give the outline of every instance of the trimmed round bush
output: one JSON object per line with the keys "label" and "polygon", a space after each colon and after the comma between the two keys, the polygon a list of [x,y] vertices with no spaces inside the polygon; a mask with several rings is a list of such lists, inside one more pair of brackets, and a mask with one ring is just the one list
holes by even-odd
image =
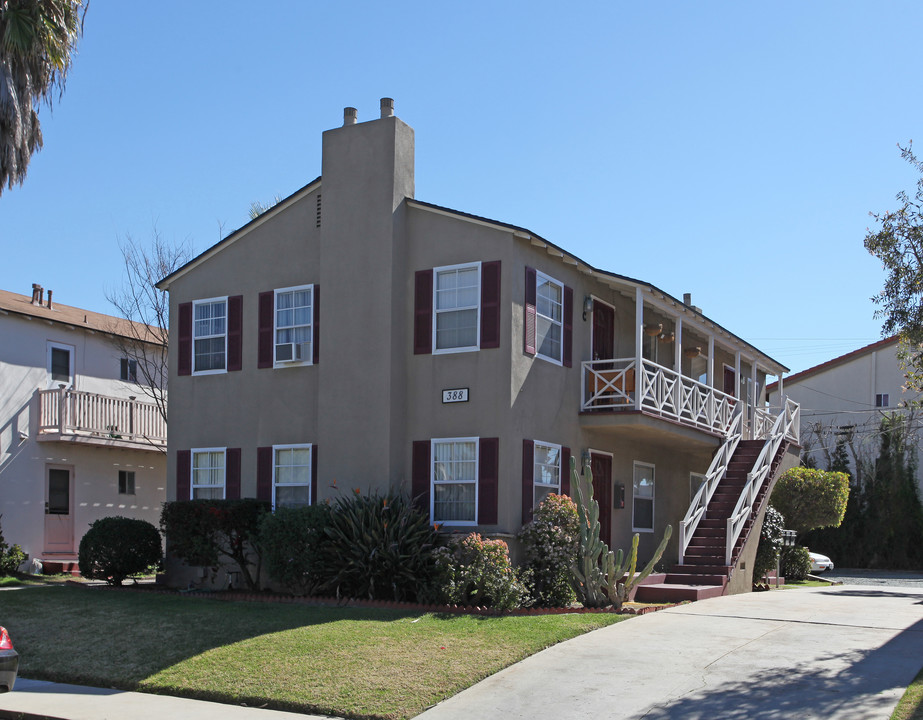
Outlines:
{"label": "trimmed round bush", "polygon": [[260,534],[264,565],[269,577],[295,594],[310,595],[318,591],[324,579],[326,567],[324,549],[328,541],[325,529],[330,523],[331,507],[325,504],[294,508],[283,507],[277,508],[274,513],[264,515],[261,521]]}
{"label": "trimmed round bush", "polygon": [[142,520],[115,516],[100,519],[92,523],[80,542],[78,555],[80,572],[85,578],[105,580],[108,584],[119,586],[127,578],[147,573],[157,566],[162,557],[161,537],[155,525]]}

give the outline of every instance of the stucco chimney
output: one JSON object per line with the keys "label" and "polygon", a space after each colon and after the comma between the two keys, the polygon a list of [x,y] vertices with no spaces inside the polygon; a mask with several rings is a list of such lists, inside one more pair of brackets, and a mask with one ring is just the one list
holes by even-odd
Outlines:
{"label": "stucco chimney", "polygon": [[385,97],[387,98],[381,98],[380,102],[381,114],[381,118],[394,117],[394,99]]}
{"label": "stucco chimney", "polygon": [[684,293],[683,298],[683,303],[688,306],[692,307],[692,297],[691,293]]}
{"label": "stucco chimney", "polygon": [[52,290],[48,289],[47,306],[48,309],[53,309],[52,302]]}
{"label": "stucco chimney", "polygon": [[345,107],[344,110],[344,126],[357,124],[357,109],[353,107]]}

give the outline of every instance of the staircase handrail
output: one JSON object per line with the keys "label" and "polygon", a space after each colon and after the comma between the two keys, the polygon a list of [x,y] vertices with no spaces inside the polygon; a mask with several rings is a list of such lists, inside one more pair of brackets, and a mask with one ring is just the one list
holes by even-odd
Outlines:
{"label": "staircase handrail", "polygon": [[726,471],[729,463],[742,437],[742,406],[738,403],[734,410],[734,415],[722,444],[716,452],[706,473],[704,481],[696,493],[684,518],[679,524],[679,563],[683,564],[686,551],[700,521],[704,516],[706,510],[719,483]]}
{"label": "staircase handrail", "polygon": [[725,563],[730,566],[733,558],[733,550],[747,520],[751,515],[754,502],[770,470],[773,461],[785,437],[796,436],[800,409],[798,405],[786,397],[785,405],[773,425],[772,432],[766,440],[753,468],[747,475],[747,482],[743,489],[736,505],[727,522]]}

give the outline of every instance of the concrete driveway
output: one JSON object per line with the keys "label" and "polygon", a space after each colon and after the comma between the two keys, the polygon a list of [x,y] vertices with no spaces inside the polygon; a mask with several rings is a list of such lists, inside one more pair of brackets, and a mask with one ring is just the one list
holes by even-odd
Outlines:
{"label": "concrete driveway", "polygon": [[418,720],[465,720],[494,717],[560,720],[596,717],[701,720],[720,718],[849,718],[888,718],[906,688],[923,665],[923,588],[845,586],[776,591],[710,599],[644,616],[570,640],[520,662],[418,716]]}

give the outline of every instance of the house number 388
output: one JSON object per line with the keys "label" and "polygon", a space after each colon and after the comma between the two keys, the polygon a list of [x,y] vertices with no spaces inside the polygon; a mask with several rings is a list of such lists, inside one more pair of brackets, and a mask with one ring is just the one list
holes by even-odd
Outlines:
{"label": "house number 388", "polygon": [[455,389],[443,390],[443,396],[442,401],[443,403],[464,402],[468,402],[468,388],[462,388],[460,389]]}

